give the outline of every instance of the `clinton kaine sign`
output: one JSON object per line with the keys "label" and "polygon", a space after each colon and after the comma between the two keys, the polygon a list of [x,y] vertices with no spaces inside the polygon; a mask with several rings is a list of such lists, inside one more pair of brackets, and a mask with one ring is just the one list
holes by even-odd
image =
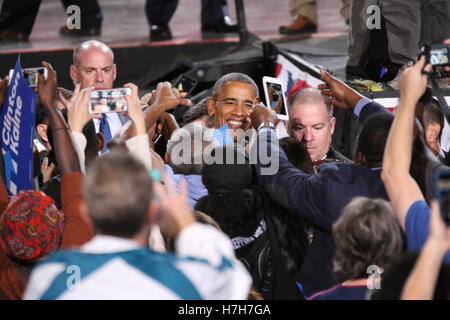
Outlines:
{"label": "clinton kaine sign", "polygon": [[9,85],[5,102],[0,114],[1,134],[1,145],[5,166],[5,174],[7,190],[11,194],[16,194],[22,190],[32,190],[33,168],[32,146],[35,121],[35,110],[37,99],[36,94],[29,88],[22,75],[20,61],[20,56],[17,60]]}

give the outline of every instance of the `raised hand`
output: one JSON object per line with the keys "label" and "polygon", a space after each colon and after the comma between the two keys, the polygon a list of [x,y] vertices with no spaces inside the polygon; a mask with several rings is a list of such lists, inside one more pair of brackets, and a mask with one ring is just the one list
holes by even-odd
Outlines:
{"label": "raised hand", "polygon": [[252,126],[256,129],[258,129],[261,123],[266,122],[270,122],[274,124],[276,124],[277,120],[277,116],[275,112],[269,108],[265,107],[262,103],[258,103],[254,108],[250,116]]}
{"label": "raised hand", "polygon": [[179,187],[180,191],[178,192],[170,176],[164,174],[163,178],[167,191],[164,188],[159,182],[154,182],[154,191],[159,200],[159,204],[157,222],[163,234],[169,237],[174,237],[183,229],[193,224],[195,221],[188,204],[187,191],[187,184],[184,178],[180,179]]}
{"label": "raised hand", "polygon": [[47,62],[43,61],[42,64],[47,70],[47,78],[46,80],[43,74],[39,74],[38,79],[38,96],[41,103],[47,108],[53,108],[56,100],[56,95],[57,81],[56,74],[51,65]]}
{"label": "raised hand", "polygon": [[97,114],[90,114],[88,110],[88,106],[91,92],[92,92],[93,88],[86,88],[80,91],[80,84],[77,84],[74,91],[72,98],[67,104],[68,116],[68,123],[71,131],[76,132],[81,132],[85,126],[91,119],[96,118],[100,118],[101,116]]}
{"label": "raised hand", "polygon": [[135,135],[142,135],[147,133],[144,116],[141,106],[142,106],[142,103],[138,96],[138,87],[131,83],[127,83],[123,87],[130,88],[132,92],[131,96],[126,95],[125,97],[127,104],[127,112],[129,117],[133,123],[135,132]]}
{"label": "raised hand", "polygon": [[159,83],[156,89],[152,98],[152,106],[157,106],[161,108],[165,111],[172,109],[179,105],[191,106],[192,102],[188,99],[179,95],[177,91],[173,89],[171,84],[168,82]]}
{"label": "raised hand", "polygon": [[326,101],[327,104],[332,104],[338,107],[344,108],[348,108],[353,109],[359,101],[363,96],[355,90],[351,88],[341,81],[333,77],[323,69],[321,69],[321,80],[325,82],[325,84],[319,84],[318,88],[324,96],[329,97]]}
{"label": "raised hand", "polygon": [[428,75],[423,73],[422,71],[430,72],[432,66],[429,64],[425,66],[426,62],[425,56],[423,56],[412,66],[407,67],[403,70],[399,79],[400,95],[400,99],[417,102],[424,93],[426,89],[428,80]]}
{"label": "raised hand", "polygon": [[441,216],[439,205],[437,201],[433,200],[431,204],[430,229],[429,238],[428,240],[435,241],[442,248],[444,252],[450,249],[450,227],[446,226]]}

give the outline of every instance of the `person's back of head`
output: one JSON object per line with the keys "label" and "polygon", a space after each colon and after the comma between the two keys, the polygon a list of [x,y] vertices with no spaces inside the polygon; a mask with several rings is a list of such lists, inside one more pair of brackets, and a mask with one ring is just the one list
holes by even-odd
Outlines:
{"label": "person's back of head", "polygon": [[144,165],[129,154],[120,152],[112,152],[97,159],[88,170],[84,181],[83,194],[89,215],[92,220],[96,233],[127,238],[132,238],[146,227],[149,222],[149,208],[152,197],[152,181]]}
{"label": "person's back of head", "polygon": [[242,150],[231,144],[214,148],[211,154],[215,162],[209,164],[205,164],[203,169],[202,176],[203,182],[208,191],[208,195],[203,197],[198,200],[194,209],[203,212],[214,218],[227,235],[232,234],[234,227],[238,226],[242,227],[243,223],[252,216],[256,206],[254,194],[251,189],[252,183],[252,169]]}
{"label": "person's back of head", "polygon": [[355,151],[355,162],[370,167],[381,167],[385,147],[390,129],[394,119],[393,115],[389,113],[382,113],[373,115],[366,120],[363,124],[357,140],[357,145]]}
{"label": "person's back of head", "polygon": [[198,123],[191,123],[175,131],[167,144],[168,161],[176,174],[192,175],[193,174],[200,175],[202,172],[204,161],[206,156],[205,151],[210,150],[216,146],[217,142],[213,134],[212,130],[207,129]]}
{"label": "person's back of head", "polygon": [[336,253],[334,259],[334,270],[339,281],[353,280],[368,277],[367,268],[373,265],[382,269],[386,268],[393,259],[400,254],[402,247],[402,233],[390,205],[386,200],[380,199],[373,199],[362,197],[356,197],[344,208],[340,217],[334,225],[332,231],[334,240],[336,244]]}
{"label": "person's back of head", "polygon": [[432,101],[424,105],[423,120],[423,125],[425,133],[425,139],[428,145],[430,134],[434,140],[435,138],[438,143],[440,141],[445,122],[445,117],[439,104],[437,101],[432,100]]}

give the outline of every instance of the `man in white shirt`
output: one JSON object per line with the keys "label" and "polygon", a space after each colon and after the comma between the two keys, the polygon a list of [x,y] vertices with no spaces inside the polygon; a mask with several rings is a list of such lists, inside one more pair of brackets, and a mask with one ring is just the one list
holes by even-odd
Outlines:
{"label": "man in white shirt", "polygon": [[[24,295],[24,299],[246,299],[251,285],[251,278],[245,268],[235,257],[230,239],[212,226],[195,223],[187,202],[186,193],[186,184],[181,183],[181,193],[177,192],[170,179],[166,179],[167,192],[160,183],[153,183],[142,163],[128,155],[114,151],[99,158],[89,170],[84,183],[84,200],[80,205],[81,213],[91,220],[97,235],[90,241],[76,250],[59,251],[33,270]],[[157,252],[147,248],[150,227],[154,222],[158,224],[165,235],[175,239],[176,256]]]}

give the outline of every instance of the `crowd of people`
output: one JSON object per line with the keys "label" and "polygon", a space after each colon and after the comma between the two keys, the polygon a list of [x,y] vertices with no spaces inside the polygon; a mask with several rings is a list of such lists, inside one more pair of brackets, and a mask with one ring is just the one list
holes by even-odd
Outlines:
{"label": "crowd of people", "polygon": [[[47,150],[35,153],[35,190],[24,190],[8,198],[2,155],[0,174],[0,299],[333,299],[450,299],[449,265],[450,259],[450,231],[435,199],[437,188],[434,178],[438,172],[448,170],[446,156],[440,149],[444,115],[427,88],[429,66],[423,57],[404,68],[399,80],[400,100],[395,115],[322,70],[322,86],[298,90],[288,101],[287,138],[278,139],[275,128],[280,122],[274,112],[260,103],[258,87],[253,78],[241,73],[226,73],[215,82],[211,95],[194,106],[188,98],[179,94],[168,82],[159,83],[156,89],[139,98],[139,88],[131,83],[125,84],[132,95],[125,95],[127,113],[90,113],[88,107],[92,90],[113,89],[117,72],[113,51],[104,43],[90,39],[75,49],[72,64],[67,67],[76,86],[73,91],[58,87],[56,74],[49,62],[43,62],[48,76],[39,75],[36,131]],[[359,119],[361,128],[354,144],[354,157],[345,157],[331,144],[336,125],[332,106],[351,110]],[[180,123],[168,112],[180,105],[189,106]],[[4,105],[8,83],[5,78],[0,85],[0,105]]]}

